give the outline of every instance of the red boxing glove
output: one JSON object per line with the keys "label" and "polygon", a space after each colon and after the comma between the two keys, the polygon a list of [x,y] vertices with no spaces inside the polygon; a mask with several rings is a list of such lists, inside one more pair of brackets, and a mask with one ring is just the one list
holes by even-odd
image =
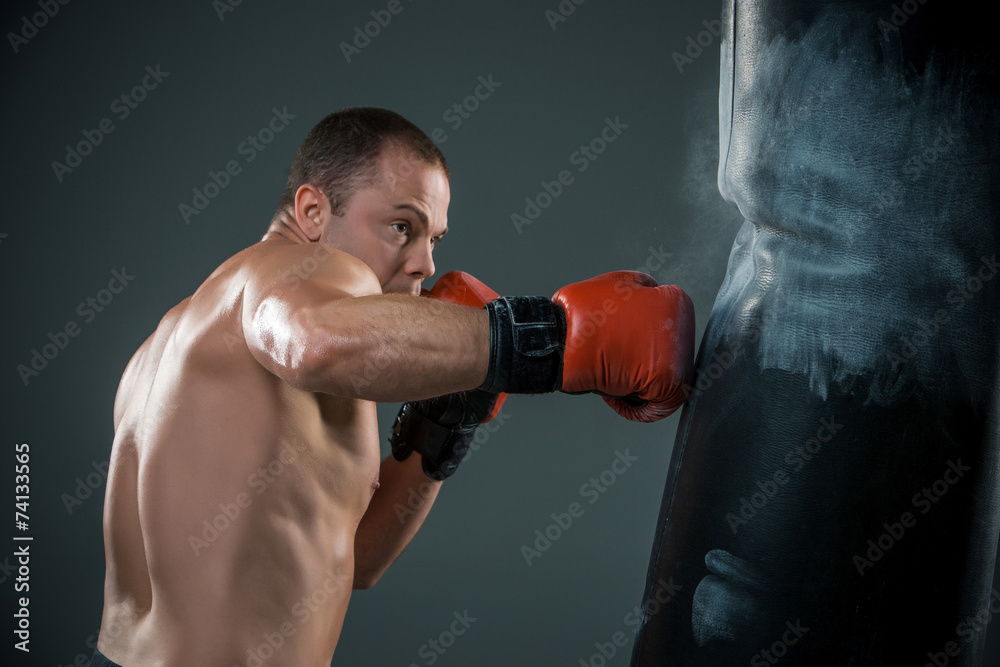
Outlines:
{"label": "red boxing glove", "polygon": [[690,382],[693,371],[694,329],[694,309],[690,298],[678,286],[661,286],[650,276],[636,271],[616,271],[570,285],[558,290],[551,300],[564,309],[566,317],[566,340],[563,361],[561,390],[570,393],[597,391],[617,413],[633,421],[652,422],[670,415],[685,402],[685,386]]}
{"label": "red boxing glove", "polygon": [[[483,283],[468,273],[460,271],[452,271],[442,275],[437,281],[431,290],[422,290],[422,296],[426,296],[450,303],[478,308],[482,307],[500,296]],[[508,394],[500,392],[497,400],[488,416],[479,423],[486,423],[492,420],[500,411],[502,405]]]}

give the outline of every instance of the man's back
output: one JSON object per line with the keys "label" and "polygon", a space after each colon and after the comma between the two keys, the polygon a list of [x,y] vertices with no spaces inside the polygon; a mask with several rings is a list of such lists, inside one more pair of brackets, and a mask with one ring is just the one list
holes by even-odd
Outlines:
{"label": "man's back", "polygon": [[248,347],[244,333],[252,292],[299,289],[297,283],[287,280],[288,266],[318,266],[312,282],[337,282],[336,289],[370,291],[370,281],[355,281],[359,262],[339,252],[317,264],[314,245],[275,240],[259,243],[229,259],[191,296],[168,312],[152,336],[137,351],[123,375],[115,405],[115,434],[104,519],[107,566],[104,610],[99,649],[120,664],[239,664],[272,658],[280,664],[311,664],[329,660],[338,638],[354,577],[354,533],[378,483],[379,451],[374,403],[298,390],[265,368]]}

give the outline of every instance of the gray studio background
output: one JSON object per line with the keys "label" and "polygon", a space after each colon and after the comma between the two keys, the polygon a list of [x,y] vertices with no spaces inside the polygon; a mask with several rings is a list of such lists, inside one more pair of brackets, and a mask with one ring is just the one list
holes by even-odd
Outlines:
{"label": "gray studio background", "polygon": [[[4,44],[2,124],[4,213],[0,226],[0,264],[4,288],[2,489],[12,498],[14,444],[28,441],[31,454],[30,656],[12,652],[13,527],[3,523],[0,579],[6,604],[1,628],[7,664],[86,665],[99,626],[104,572],[101,520],[104,485],[100,470],[109,458],[113,398],[123,367],[166,310],[191,293],[220,262],[261,237],[278,200],[293,153],[311,126],[331,111],[358,104],[396,109],[426,131],[443,130],[441,147],[453,169],[449,235],[436,254],[438,272],[467,269],[502,294],[550,294],[564,284],[612,270],[642,268],[664,283],[680,284],[695,300],[700,341],[740,218],[719,196],[715,185],[719,40],[709,29],[719,16],[720,2],[561,2],[565,15],[553,28],[545,12],[559,12],[559,1],[481,3],[400,0],[400,12],[347,61],[342,48],[388,1],[275,2],[67,3],[15,51],[9,35]],[[333,665],[604,665],[597,649],[622,631],[629,639],[605,664],[627,665],[634,628],[626,620],[640,599],[678,416],[650,425],[627,423],[594,396],[549,395],[508,399],[506,417],[443,490],[420,535],[373,589],[354,593]],[[521,551],[575,501],[585,512],[529,565]],[[566,168],[575,178],[531,224],[517,228],[511,219]],[[17,370],[71,321],[80,329],[38,375],[24,382]],[[187,224],[179,210],[233,159],[241,171]],[[52,166],[107,118],[114,127],[76,167],[57,176]],[[572,154],[600,135],[607,119],[628,125],[582,173]],[[240,144],[267,126],[276,109],[295,117],[250,162]],[[638,460],[603,493],[582,496],[581,489],[626,451]],[[124,119],[116,100],[141,83],[149,68],[164,74]],[[23,18],[40,12],[37,2],[6,4],[3,34],[24,32]],[[77,306],[101,295],[115,271],[135,277],[99,311]],[[429,648],[465,612],[476,621],[442,654]],[[398,405],[383,405],[379,410],[384,442]],[[483,77],[496,83],[487,98],[468,101]],[[464,103],[466,118],[448,112]],[[689,58],[679,69],[674,52]]]}

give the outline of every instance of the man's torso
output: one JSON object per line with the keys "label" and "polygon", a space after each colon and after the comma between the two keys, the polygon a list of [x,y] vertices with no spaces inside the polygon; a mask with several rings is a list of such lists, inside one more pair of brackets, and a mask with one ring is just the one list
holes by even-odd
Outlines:
{"label": "man's torso", "polygon": [[[153,335],[139,348],[123,375],[115,405],[115,434],[104,519],[107,570],[100,650],[122,664],[244,664],[273,657],[280,665],[328,661],[335,647],[352,587],[354,534],[377,483],[380,456],[374,402],[298,391],[263,368],[248,350],[242,327],[243,287],[272,246],[262,242],[230,258],[191,296],[168,312]],[[302,247],[303,258],[313,250]]]}

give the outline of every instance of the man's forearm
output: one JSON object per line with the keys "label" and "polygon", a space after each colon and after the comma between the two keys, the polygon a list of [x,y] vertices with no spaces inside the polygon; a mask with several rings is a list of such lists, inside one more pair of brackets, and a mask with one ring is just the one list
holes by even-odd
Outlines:
{"label": "man's forearm", "polygon": [[358,527],[355,538],[355,588],[367,588],[374,584],[388,567],[401,553],[417,533],[435,500],[442,483],[428,479],[422,470],[420,455],[415,454],[400,463],[391,454],[383,460],[380,469],[380,483]]}
{"label": "man's forearm", "polygon": [[314,321],[305,323],[310,340],[308,353],[311,357],[308,383],[313,391],[386,402],[416,400],[475,388],[485,380],[489,363],[489,317],[485,310],[451,304],[431,299],[397,294],[338,299],[313,315]]}

